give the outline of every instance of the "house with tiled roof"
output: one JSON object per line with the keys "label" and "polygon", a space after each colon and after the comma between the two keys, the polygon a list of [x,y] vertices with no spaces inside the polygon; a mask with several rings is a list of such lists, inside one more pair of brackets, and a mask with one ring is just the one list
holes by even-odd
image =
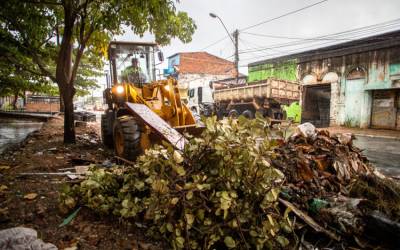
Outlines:
{"label": "house with tiled roof", "polygon": [[180,88],[186,89],[204,86],[212,81],[214,81],[234,77],[236,72],[235,66],[233,62],[227,60],[205,52],[183,52],[181,53],[177,53],[169,57],[168,58],[168,66],[167,73],[177,78],[180,86]]}

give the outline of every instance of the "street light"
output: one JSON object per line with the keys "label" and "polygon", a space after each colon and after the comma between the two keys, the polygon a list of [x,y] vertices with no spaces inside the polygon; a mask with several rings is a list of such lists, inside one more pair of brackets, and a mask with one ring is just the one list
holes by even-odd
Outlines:
{"label": "street light", "polygon": [[220,17],[214,13],[209,13],[210,17],[214,18],[218,18],[221,23],[226,31],[229,37],[233,43],[235,45],[236,45],[231,35],[225,25]]}
{"label": "street light", "polygon": [[237,29],[234,33],[235,38],[234,40],[225,25],[220,17],[214,13],[209,13],[210,17],[214,18],[218,18],[221,23],[226,31],[229,37],[233,43],[235,48],[235,57],[236,79],[236,83],[238,83],[239,73],[239,61],[238,44],[238,38],[239,32]]}

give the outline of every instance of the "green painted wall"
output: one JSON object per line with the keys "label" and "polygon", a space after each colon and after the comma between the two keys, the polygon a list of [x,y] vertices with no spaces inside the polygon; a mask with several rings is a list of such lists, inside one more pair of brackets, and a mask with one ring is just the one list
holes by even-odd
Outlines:
{"label": "green painted wall", "polygon": [[286,115],[288,119],[292,119],[294,122],[299,123],[301,122],[301,108],[298,102],[293,102],[291,105],[287,106],[288,105],[283,105],[283,109],[286,111]]}
{"label": "green painted wall", "polygon": [[248,78],[248,82],[252,83],[251,82],[263,80],[270,78],[275,78],[283,80],[296,81],[297,79],[296,74],[297,68],[297,64],[295,60],[290,61],[284,62],[282,63],[266,64],[254,66],[249,67]]}

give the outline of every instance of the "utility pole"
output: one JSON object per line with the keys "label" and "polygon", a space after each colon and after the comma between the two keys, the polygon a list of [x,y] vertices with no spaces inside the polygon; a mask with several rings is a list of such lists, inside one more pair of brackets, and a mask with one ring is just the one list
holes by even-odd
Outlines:
{"label": "utility pole", "polygon": [[236,83],[238,83],[239,77],[239,51],[238,53],[239,48],[238,41],[239,35],[239,31],[240,30],[236,29],[233,34],[234,39],[235,51],[235,63],[236,73],[235,71],[236,77]]}
{"label": "utility pole", "polygon": [[214,13],[209,13],[209,15],[213,18],[218,18],[228,35],[234,45],[235,49],[235,64],[236,72],[235,71],[236,78],[236,83],[238,83],[239,73],[239,58],[238,45],[239,31],[237,28],[233,33],[233,38],[232,36],[229,32],[222,20],[219,16]]}

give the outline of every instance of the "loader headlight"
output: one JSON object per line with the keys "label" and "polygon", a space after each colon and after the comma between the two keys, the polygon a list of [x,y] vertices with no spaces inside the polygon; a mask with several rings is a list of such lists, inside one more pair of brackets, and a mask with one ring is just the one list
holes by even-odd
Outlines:
{"label": "loader headlight", "polygon": [[116,88],[116,92],[117,94],[121,94],[124,93],[124,87],[122,85],[118,85]]}

